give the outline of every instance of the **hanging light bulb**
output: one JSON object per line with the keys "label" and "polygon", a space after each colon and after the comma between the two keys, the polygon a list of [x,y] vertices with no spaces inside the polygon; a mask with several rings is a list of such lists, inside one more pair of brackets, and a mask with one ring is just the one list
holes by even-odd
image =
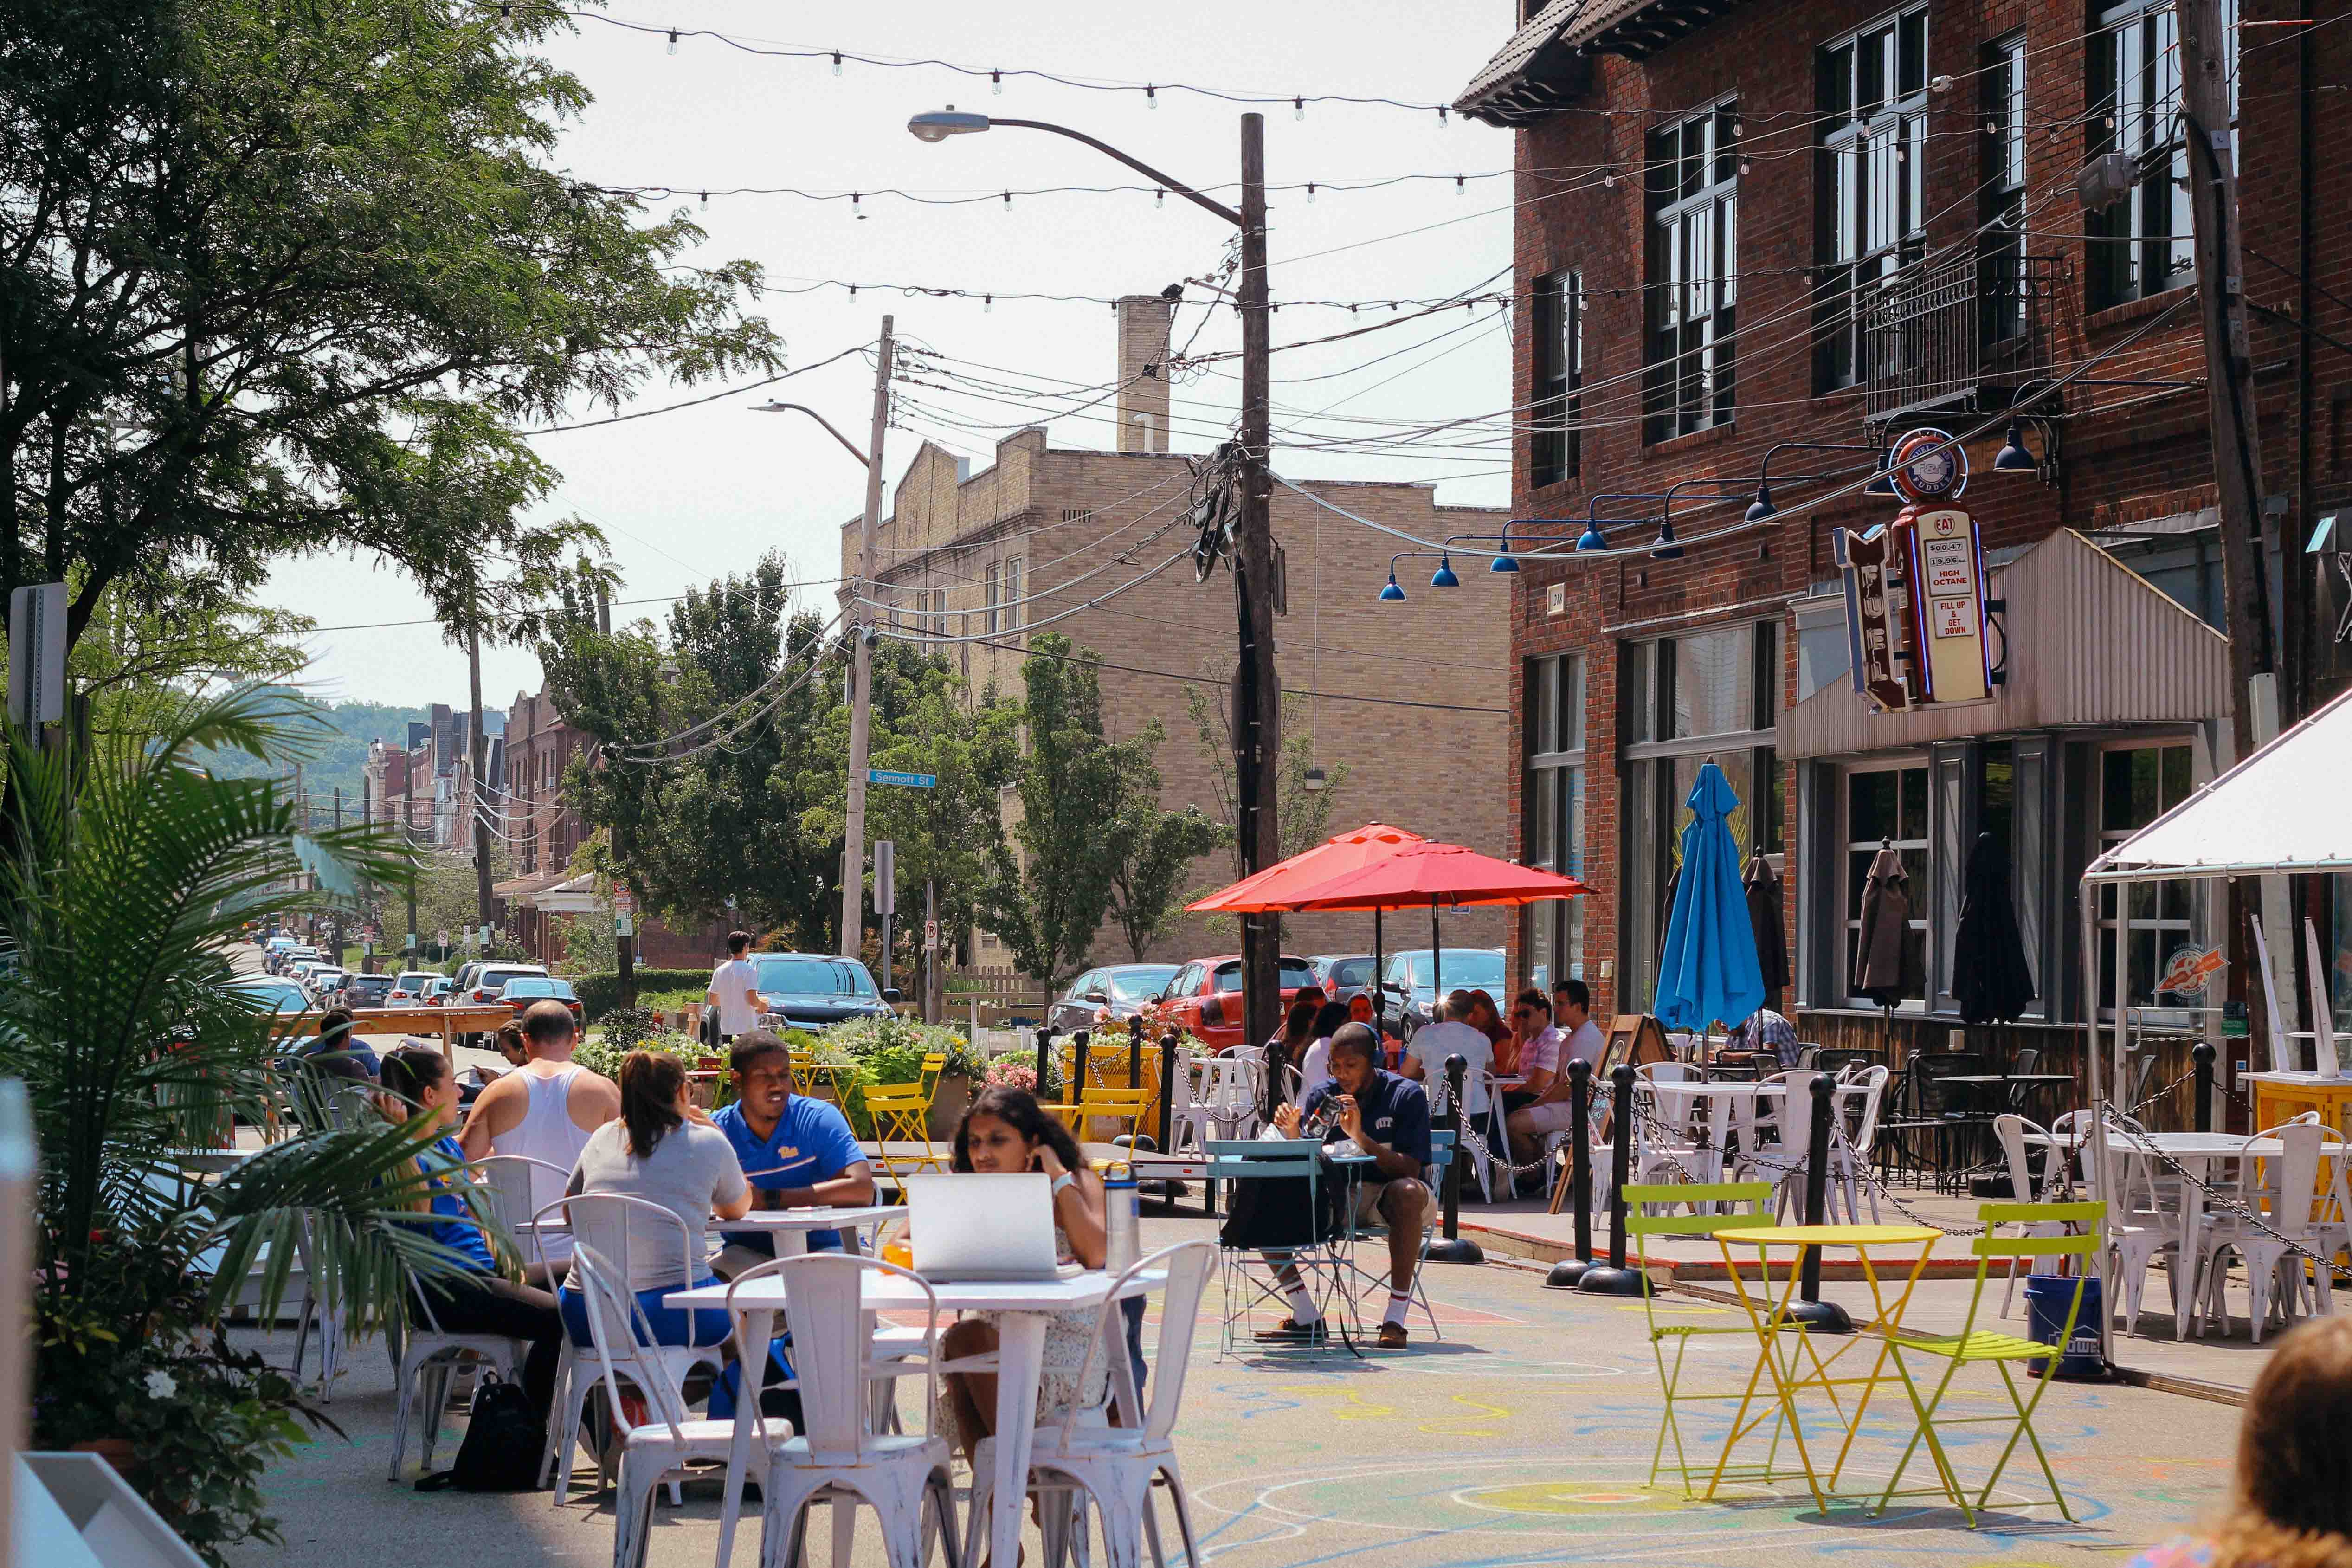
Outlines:
{"label": "hanging light bulb", "polygon": [[1738,168],[1740,175],[1744,178],[1749,175],[1752,168],[1751,160],[1742,155],[1739,161]]}
{"label": "hanging light bulb", "polygon": [[1378,600],[1384,602],[1405,602],[1406,595],[1397,580],[1392,567],[1385,586],[1379,592]]}
{"label": "hanging light bulb", "polygon": [[844,57],[840,51],[833,51],[832,56],[832,74],[836,77],[840,77],[844,74],[843,66]]}
{"label": "hanging light bulb", "polygon": [[1441,104],[1436,107],[1436,112],[1442,127],[1448,123],[1446,106]]}
{"label": "hanging light bulb", "polygon": [[709,193],[707,190],[700,193],[700,205],[707,208],[709,198]]}
{"label": "hanging light bulb", "polygon": [[1012,193],[1008,190],[1003,193],[1003,210],[1009,212],[1012,200]]}
{"label": "hanging light bulb", "polygon": [[1462,196],[1466,193],[1465,177],[1458,174],[1455,177],[1456,190],[1457,196]]}
{"label": "hanging light bulb", "polygon": [[668,30],[667,37],[667,53],[673,57],[678,53],[678,31],[673,28]]}
{"label": "hanging light bulb", "polygon": [[859,286],[853,283],[847,286],[850,298],[854,300],[856,296]]}
{"label": "hanging light bulb", "polygon": [[857,207],[860,204],[861,196],[860,193],[853,191],[851,197],[853,208]]}
{"label": "hanging light bulb", "polygon": [[1603,168],[1603,181],[1604,188],[1613,189],[1617,182],[1617,174],[1612,166]]}
{"label": "hanging light bulb", "polygon": [[1164,188],[1155,191],[1155,208],[1164,207],[1164,200],[1166,193]]}
{"label": "hanging light bulb", "polygon": [[1440,567],[1432,574],[1431,586],[1440,588],[1452,588],[1459,585],[1459,580],[1450,564],[1450,552],[1442,552]]}
{"label": "hanging light bulb", "polygon": [[1156,95],[1156,86],[1147,85],[1146,91],[1148,107],[1155,110],[1159,107]]}
{"label": "hanging light bulb", "polygon": [[499,13],[502,20],[511,19],[512,14],[512,6],[511,0],[501,0],[499,6]]}
{"label": "hanging light bulb", "polygon": [[1303,96],[1294,98],[1295,121],[1303,121],[1305,118]]}
{"label": "hanging light bulb", "polygon": [[992,295],[983,294],[983,313],[992,313]]}
{"label": "hanging light bulb", "polygon": [[1315,205],[1317,185],[1311,182],[1307,184],[1307,205]]}
{"label": "hanging light bulb", "polygon": [[1736,142],[1742,138],[1744,131],[1743,121],[1736,117],[1732,121],[1730,127],[1730,136]]}
{"label": "hanging light bulb", "polygon": [[1003,81],[1001,70],[991,70],[992,94],[1001,96],[1003,89]]}

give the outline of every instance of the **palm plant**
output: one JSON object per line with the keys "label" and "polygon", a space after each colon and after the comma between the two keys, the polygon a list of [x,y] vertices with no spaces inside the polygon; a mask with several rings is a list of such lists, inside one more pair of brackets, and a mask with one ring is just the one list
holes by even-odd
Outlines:
{"label": "palm plant", "polygon": [[[279,1060],[272,1020],[230,991],[229,946],[247,920],[265,908],[352,909],[366,883],[403,885],[415,874],[409,847],[365,825],[312,832],[274,779],[212,777],[194,761],[199,747],[233,747],[268,760],[288,755],[325,725],[314,708],[281,690],[247,687],[189,703],[161,734],[104,741],[85,759],[8,742],[5,847],[0,846],[0,1072],[27,1084],[42,1154],[36,1312],[44,1328],[43,1361],[79,1334],[90,1366],[155,1336],[191,1335],[242,1300],[274,1318],[299,1252],[307,1252],[308,1288],[358,1331],[405,1313],[404,1274],[428,1277],[457,1268],[457,1258],[419,1228],[421,1122],[324,1116],[310,1075]],[[173,1152],[216,1143],[232,1116],[293,1128],[292,1133],[211,1181],[189,1178]]]}

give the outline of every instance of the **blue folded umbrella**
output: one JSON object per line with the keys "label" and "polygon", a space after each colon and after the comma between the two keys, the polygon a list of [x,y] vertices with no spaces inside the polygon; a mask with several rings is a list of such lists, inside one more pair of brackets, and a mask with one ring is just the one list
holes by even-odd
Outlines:
{"label": "blue folded umbrella", "polygon": [[1736,1026],[1761,1006],[1764,995],[1759,955],[1740,874],[1739,854],[1727,818],[1740,802],[1719,767],[1710,761],[1701,766],[1686,804],[1695,815],[1681,837],[1682,859],[1672,912],[1663,947],[1654,1013],[1668,1027],[1700,1030],[1716,1022]]}

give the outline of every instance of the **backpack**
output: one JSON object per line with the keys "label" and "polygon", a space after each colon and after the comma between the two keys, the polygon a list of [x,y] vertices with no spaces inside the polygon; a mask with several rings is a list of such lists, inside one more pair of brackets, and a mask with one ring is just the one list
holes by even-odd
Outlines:
{"label": "backpack", "polygon": [[472,1401],[471,1417],[451,1468],[419,1479],[415,1489],[421,1492],[452,1489],[472,1492],[508,1492],[538,1490],[540,1465],[546,1439],[546,1424],[519,1385],[485,1370]]}

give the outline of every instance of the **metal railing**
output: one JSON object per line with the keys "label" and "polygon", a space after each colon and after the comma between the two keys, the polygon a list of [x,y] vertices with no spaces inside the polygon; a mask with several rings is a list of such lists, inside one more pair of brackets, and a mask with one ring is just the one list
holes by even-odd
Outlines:
{"label": "metal railing", "polygon": [[1869,419],[1881,420],[1933,408],[1980,413],[2007,406],[2016,387],[2050,371],[2052,327],[2071,283],[2071,269],[2064,258],[2025,256],[2005,249],[1903,268],[1859,301],[1863,363],[1860,368]]}

